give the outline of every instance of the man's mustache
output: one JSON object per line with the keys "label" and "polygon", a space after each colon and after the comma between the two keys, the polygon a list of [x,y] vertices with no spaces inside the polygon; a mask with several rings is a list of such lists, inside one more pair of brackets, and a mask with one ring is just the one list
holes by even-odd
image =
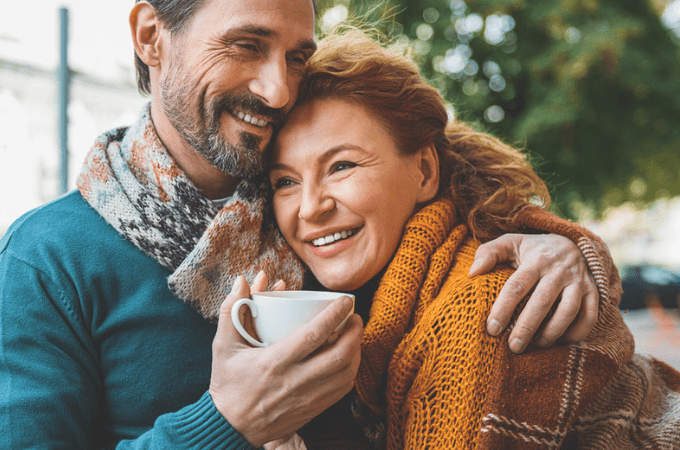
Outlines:
{"label": "man's mustache", "polygon": [[237,110],[247,114],[261,118],[271,123],[274,128],[280,128],[283,124],[286,116],[283,109],[275,109],[267,106],[258,98],[254,96],[241,94],[239,95],[227,95],[221,96],[213,101],[212,109],[216,114],[226,109],[230,111]]}

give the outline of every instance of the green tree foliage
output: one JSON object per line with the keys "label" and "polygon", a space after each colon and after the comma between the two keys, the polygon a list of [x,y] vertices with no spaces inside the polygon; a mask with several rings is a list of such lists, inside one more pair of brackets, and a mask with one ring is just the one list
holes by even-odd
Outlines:
{"label": "green tree foliage", "polygon": [[479,126],[528,151],[539,171],[553,188],[553,198],[562,214],[574,216],[568,205],[587,204],[597,210],[629,200],[650,201],[660,196],[680,195],[680,53],[676,38],[659,22],[659,6],[643,0],[392,0],[376,7],[374,2],[354,0],[321,0],[320,5],[320,26],[341,19],[345,10],[354,15],[373,15],[372,19],[384,19],[379,28],[397,40],[408,42],[420,58],[421,72],[455,108],[456,116]]}

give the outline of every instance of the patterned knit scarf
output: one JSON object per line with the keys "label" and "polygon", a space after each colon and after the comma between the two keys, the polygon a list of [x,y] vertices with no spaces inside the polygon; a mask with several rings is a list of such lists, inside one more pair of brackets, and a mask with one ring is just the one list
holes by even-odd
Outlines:
{"label": "patterned knit scarf", "polygon": [[84,198],[106,221],[146,254],[173,272],[167,281],[171,291],[190,305],[211,322],[217,322],[220,306],[238,275],[244,275],[251,283],[259,270],[264,270],[271,282],[282,278],[290,289],[300,289],[303,277],[303,267],[276,228],[269,209],[266,180],[240,182],[234,194],[220,211],[191,182],[168,154],[155,131],[148,104],[143,110],[137,123],[130,127],[115,129],[100,136],[90,151],[76,183]]}

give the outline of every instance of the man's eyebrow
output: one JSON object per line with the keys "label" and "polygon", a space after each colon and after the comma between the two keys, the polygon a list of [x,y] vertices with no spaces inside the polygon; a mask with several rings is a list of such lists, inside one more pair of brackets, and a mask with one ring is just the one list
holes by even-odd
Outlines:
{"label": "man's eyebrow", "polygon": [[[228,30],[224,35],[241,34],[249,34],[267,38],[273,38],[277,37],[277,33],[270,28],[254,25],[247,24],[242,26]],[[298,42],[297,47],[300,50],[307,50],[316,51],[317,45],[313,39],[304,39]]]}
{"label": "man's eyebrow", "polygon": [[317,43],[312,39],[306,39],[298,42],[298,48],[301,50],[310,50],[313,52],[317,50]]}
{"label": "man's eyebrow", "polygon": [[276,36],[276,33],[272,30],[268,28],[254,25],[247,24],[236,28],[229,29],[225,34],[241,34],[241,33],[257,35],[258,36],[271,38]]}

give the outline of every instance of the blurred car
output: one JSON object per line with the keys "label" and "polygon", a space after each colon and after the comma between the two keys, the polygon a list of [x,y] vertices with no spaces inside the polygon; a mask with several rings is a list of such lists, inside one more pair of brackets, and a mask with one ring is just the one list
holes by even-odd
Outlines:
{"label": "blurred car", "polygon": [[678,308],[680,301],[680,273],[662,266],[652,265],[634,265],[621,268],[621,277],[623,292],[620,304],[620,310],[630,310],[644,308],[659,303],[666,308]]}

